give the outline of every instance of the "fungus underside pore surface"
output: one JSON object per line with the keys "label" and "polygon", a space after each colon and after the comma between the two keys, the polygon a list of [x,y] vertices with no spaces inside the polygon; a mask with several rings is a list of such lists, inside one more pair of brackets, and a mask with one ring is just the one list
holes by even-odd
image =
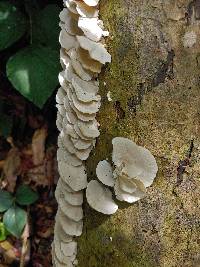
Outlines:
{"label": "fungus underside pore surface", "polygon": [[[163,7],[158,0],[156,9],[153,1],[141,1],[102,0],[100,6],[100,13],[106,29],[110,32],[110,37],[106,40],[109,52],[112,56],[112,63],[105,68],[100,76],[100,93],[102,97],[102,104],[97,119],[101,124],[100,129],[101,133],[96,146],[87,162],[88,180],[95,179],[95,170],[99,161],[106,158],[111,159],[112,146],[111,141],[113,137],[120,136],[127,137],[150,150],[156,158],[159,167],[159,171],[153,185],[147,191],[147,196],[142,200],[132,205],[123,204],[118,201],[119,209],[116,214],[109,216],[102,215],[92,210],[85,204],[85,218],[83,235],[79,239],[78,243],[79,249],[78,258],[80,267],[156,267],[161,266],[175,267],[179,266],[188,267],[195,266],[196,260],[198,263],[200,246],[198,240],[200,225],[199,195],[200,191],[199,137],[200,123],[199,109],[200,105],[198,84],[199,68],[197,59],[200,47],[187,50],[181,45],[183,32],[187,31],[187,26],[183,19],[176,21],[168,20],[168,14],[174,8],[173,3]],[[142,29],[147,33],[144,42],[140,38]],[[109,102],[106,96],[109,90],[113,101]],[[184,1],[183,6],[187,7],[189,1]],[[188,158],[189,164],[184,165]],[[174,57],[168,57],[173,53]],[[161,68],[163,73],[158,72]]]}

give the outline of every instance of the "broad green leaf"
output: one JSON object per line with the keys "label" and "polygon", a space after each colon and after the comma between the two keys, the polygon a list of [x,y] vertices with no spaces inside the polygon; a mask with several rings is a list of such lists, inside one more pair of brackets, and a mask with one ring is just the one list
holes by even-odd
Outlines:
{"label": "broad green leaf", "polygon": [[4,224],[5,223],[0,222],[0,242],[6,240],[8,234],[9,234]]}
{"label": "broad green leaf", "polygon": [[26,18],[16,7],[7,1],[0,1],[0,50],[2,50],[8,47],[14,43],[21,38],[24,34],[26,30],[27,23]]}
{"label": "broad green leaf", "polygon": [[9,232],[16,237],[19,238],[21,235],[27,220],[27,214],[24,210],[19,207],[15,205],[16,206],[13,206],[6,211],[3,217],[3,222]]}
{"label": "broad green leaf", "polygon": [[0,212],[3,212],[10,208],[12,206],[14,199],[12,195],[8,192],[4,190],[1,190],[0,188]]}
{"label": "broad green leaf", "polygon": [[38,198],[38,194],[29,187],[30,186],[24,185],[20,185],[22,186],[18,187],[16,194],[16,202],[21,205],[29,205],[35,202]]}
{"label": "broad green leaf", "polygon": [[32,42],[35,43],[43,44],[49,46],[53,48],[59,48],[59,44],[58,39],[60,30],[59,25],[59,14],[61,10],[58,5],[54,4],[48,4],[44,9],[39,12],[33,17],[32,32]]}
{"label": "broad green leaf", "polygon": [[11,117],[4,114],[1,114],[0,119],[0,135],[5,137],[6,139],[9,135],[10,136],[12,130],[13,122]]}
{"label": "broad green leaf", "polygon": [[40,108],[44,107],[43,106],[58,84],[58,80],[57,77],[60,70],[59,57],[59,53],[51,48],[39,46],[31,46],[22,50],[10,58],[7,64],[7,74],[8,78],[12,84],[20,93],[31,101]]}

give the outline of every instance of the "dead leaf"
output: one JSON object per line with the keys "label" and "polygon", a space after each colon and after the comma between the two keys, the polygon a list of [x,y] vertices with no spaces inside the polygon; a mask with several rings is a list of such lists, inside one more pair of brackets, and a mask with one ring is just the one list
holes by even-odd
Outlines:
{"label": "dead leaf", "polygon": [[24,167],[23,170],[25,170],[23,173],[23,180],[27,183],[29,184],[34,181],[35,187],[40,186],[46,187],[45,186],[51,187],[53,184],[55,176],[57,172],[56,168],[56,164],[54,163],[56,160],[56,149],[54,146],[47,148],[46,153],[43,162],[43,163],[38,166],[32,167],[26,163],[27,164],[23,164],[23,166],[27,165],[31,167],[27,168]]}
{"label": "dead leaf", "polygon": [[6,241],[4,241],[0,243],[0,248],[2,249],[2,253],[5,261],[7,264],[11,264],[12,262],[16,260],[16,255],[14,250],[15,250],[13,246],[10,242]]}
{"label": "dead leaf", "polygon": [[15,147],[14,147],[10,149],[4,163],[3,170],[5,178],[8,183],[7,190],[11,192],[15,192],[14,191],[16,184],[17,177],[20,173],[21,165],[21,159],[19,150]]}
{"label": "dead leaf", "polygon": [[36,183],[35,184],[35,188],[37,186],[41,186],[46,187],[44,186],[49,186],[49,182],[46,175],[46,165],[44,164],[37,167],[30,169],[30,171],[26,173],[24,179],[28,184],[32,182]]}
{"label": "dead leaf", "polygon": [[36,130],[33,136],[32,141],[33,160],[34,165],[36,166],[42,164],[45,156],[45,145],[47,134],[47,130],[45,126],[44,128],[43,128]]}

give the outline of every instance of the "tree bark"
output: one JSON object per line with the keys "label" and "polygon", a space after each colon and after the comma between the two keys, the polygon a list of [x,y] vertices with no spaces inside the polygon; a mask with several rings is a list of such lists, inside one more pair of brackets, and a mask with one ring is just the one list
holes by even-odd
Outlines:
{"label": "tree bark", "polygon": [[[155,157],[159,166],[159,172],[152,186],[148,189],[147,196],[139,202],[129,205],[119,202],[119,210],[112,216],[105,216],[92,210],[85,204],[84,234],[78,239],[79,249],[78,259],[80,267],[187,267],[200,266],[200,99],[200,10],[200,1],[178,0],[101,0],[100,7],[100,13],[106,29],[110,31],[110,37],[106,40],[108,49],[112,56],[112,62],[103,71],[100,77],[100,93],[102,97],[102,105],[97,119],[100,123],[101,134],[94,150],[87,163],[87,167],[89,179],[96,179],[95,171],[97,163],[102,159],[111,158],[112,146],[111,141],[113,137],[120,136],[127,137],[150,150]],[[108,90],[113,101],[108,101],[107,96]]]}

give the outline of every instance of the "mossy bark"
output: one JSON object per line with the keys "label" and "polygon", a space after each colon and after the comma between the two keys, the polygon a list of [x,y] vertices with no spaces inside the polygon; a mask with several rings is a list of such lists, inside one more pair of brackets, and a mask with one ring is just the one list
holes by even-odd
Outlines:
{"label": "mossy bark", "polygon": [[[147,196],[142,200],[132,205],[119,204],[119,210],[112,216],[105,216],[90,209],[85,202],[84,233],[78,241],[79,247],[78,261],[80,267],[183,267],[200,266],[200,87],[200,5],[198,0],[191,1],[185,0],[100,0],[100,13],[106,27],[110,33],[110,37],[106,40],[108,49],[112,56],[112,62],[103,71],[100,77],[100,91],[102,98],[102,106],[97,118],[100,123],[101,135],[97,141],[97,145],[87,163],[89,179],[96,179],[95,170],[98,161],[111,157],[112,146],[111,141],[114,136],[124,136],[149,149],[156,158],[159,166],[159,171],[154,183],[148,190]],[[108,91],[113,101],[108,101],[107,96]]]}

